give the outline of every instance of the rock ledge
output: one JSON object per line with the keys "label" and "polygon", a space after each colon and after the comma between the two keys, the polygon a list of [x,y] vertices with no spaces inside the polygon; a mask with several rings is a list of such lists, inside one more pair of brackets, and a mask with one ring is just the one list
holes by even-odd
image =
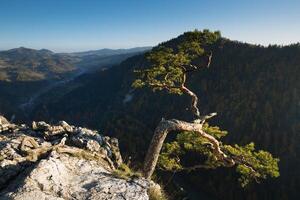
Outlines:
{"label": "rock ledge", "polygon": [[122,160],[118,145],[118,140],[114,138],[105,137],[95,131],[84,128],[72,126],[62,120],[56,125],[50,125],[44,122],[33,122],[30,127],[24,124],[18,125],[9,122],[0,115],[0,199],[27,200],[78,200],[83,199],[100,200],[104,199],[123,200],[149,200],[147,189],[154,184],[142,178],[134,178],[130,180],[125,180],[114,176],[112,172],[122,164]]}

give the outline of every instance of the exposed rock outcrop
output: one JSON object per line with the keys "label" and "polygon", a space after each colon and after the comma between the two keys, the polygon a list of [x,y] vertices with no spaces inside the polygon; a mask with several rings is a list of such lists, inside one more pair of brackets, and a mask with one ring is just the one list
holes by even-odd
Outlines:
{"label": "exposed rock outcrop", "polygon": [[152,183],[142,178],[134,178],[126,180],[116,177],[112,172],[122,164],[122,158],[119,149],[117,139],[102,136],[98,132],[84,128],[72,126],[63,121],[60,122],[56,125],[50,125],[44,122],[33,122],[31,126],[12,124],[0,115],[0,199],[30,200],[95,199],[116,199],[145,200],[149,199],[147,191]]}

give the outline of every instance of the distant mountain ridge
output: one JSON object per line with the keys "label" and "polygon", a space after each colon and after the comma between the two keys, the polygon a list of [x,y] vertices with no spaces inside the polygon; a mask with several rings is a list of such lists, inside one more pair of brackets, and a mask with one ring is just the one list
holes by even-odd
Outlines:
{"label": "distant mountain ridge", "polygon": [[92,50],[88,51],[78,52],[68,53],[68,55],[79,56],[88,56],[92,55],[105,56],[117,55],[122,54],[135,53],[144,52],[152,49],[152,47],[151,46],[148,46],[144,47],[137,47],[126,49],[115,49],[105,48],[97,50]]}
{"label": "distant mountain ridge", "polygon": [[118,64],[130,57],[151,49],[151,47],[139,47],[128,49],[103,49],[83,52],[69,53],[56,53],[46,49],[42,49],[38,50],[24,47],[20,47],[4,51],[0,51],[0,81],[36,81],[52,79],[60,79],[71,73],[71,74],[79,70],[83,70],[98,69],[104,67],[108,68],[113,65]]}
{"label": "distant mountain ridge", "polygon": [[11,55],[9,56],[18,55],[28,55],[32,54],[37,55],[46,55],[46,54],[50,55],[55,53],[47,49],[42,49],[38,50],[24,47],[17,47],[19,48],[15,48],[7,50],[0,51],[0,55]]}
{"label": "distant mountain ridge", "polygon": [[[31,106],[40,95],[47,93],[51,89],[56,88],[85,73],[90,73],[94,71],[107,69],[114,65],[117,65],[132,56],[143,53],[144,48],[135,48],[127,51],[125,50],[120,51],[110,50],[111,54],[101,55],[92,55],[92,54],[85,56],[73,56],[66,54],[56,53],[46,49],[37,50],[23,47],[11,49],[10,50],[0,51],[0,112],[9,116],[22,116],[27,113],[24,109],[31,107]],[[74,84],[73,87],[78,87],[79,85]]]}
{"label": "distant mountain ridge", "polygon": [[0,81],[34,81],[54,78],[66,73],[74,71],[77,68],[73,65],[74,59],[69,56],[56,54],[49,50],[45,49],[38,50],[22,47],[16,48],[5,51],[0,51]]}

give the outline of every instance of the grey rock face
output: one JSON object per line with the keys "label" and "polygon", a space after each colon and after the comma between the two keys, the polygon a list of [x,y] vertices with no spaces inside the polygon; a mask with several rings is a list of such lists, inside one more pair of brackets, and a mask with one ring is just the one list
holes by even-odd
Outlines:
{"label": "grey rock face", "polygon": [[0,123],[1,125],[5,124],[9,124],[9,123],[5,117],[1,116],[0,117]]}
{"label": "grey rock face", "polygon": [[1,126],[3,121],[7,128],[0,130],[0,199],[25,200],[79,200],[83,199],[100,200],[110,199],[117,200],[148,200],[147,189],[154,184],[142,178],[136,178],[129,180],[125,180],[114,176],[112,172],[122,163],[122,158],[118,146],[118,140],[114,138],[104,137],[97,132],[84,128],[72,126],[65,122],[61,122],[56,125],[50,125],[44,122],[33,122],[32,126],[10,124],[6,119],[6,121],[1,119]]}
{"label": "grey rock face", "polygon": [[4,131],[9,130],[10,124],[6,118],[0,115],[0,131]]}
{"label": "grey rock face", "polygon": [[[142,179],[139,179],[128,181],[114,177],[111,173],[96,162],[82,159],[53,151],[47,159],[42,159],[32,171],[27,176],[23,182],[23,185],[15,188],[13,192],[5,192],[1,197],[9,199],[22,200],[26,199],[31,200],[53,199],[57,200],[64,199],[93,199],[97,200],[112,199],[118,200],[131,199],[147,200],[148,198],[147,194],[148,182]],[[18,180],[16,180],[12,185],[18,185]]]}

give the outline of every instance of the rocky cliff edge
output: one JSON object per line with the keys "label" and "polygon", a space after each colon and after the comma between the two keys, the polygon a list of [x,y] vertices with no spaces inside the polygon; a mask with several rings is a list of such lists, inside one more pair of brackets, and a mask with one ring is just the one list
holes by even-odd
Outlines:
{"label": "rocky cliff edge", "polygon": [[152,187],[154,183],[138,177],[127,179],[118,178],[113,172],[122,164],[122,158],[119,149],[117,139],[103,136],[96,131],[84,128],[72,126],[62,120],[57,125],[51,125],[44,122],[33,122],[30,126],[23,124],[19,125],[11,123],[0,115],[0,199],[25,200],[72,200],[83,199],[100,200],[104,199],[123,200],[145,200],[149,199],[147,192],[150,186]]}

